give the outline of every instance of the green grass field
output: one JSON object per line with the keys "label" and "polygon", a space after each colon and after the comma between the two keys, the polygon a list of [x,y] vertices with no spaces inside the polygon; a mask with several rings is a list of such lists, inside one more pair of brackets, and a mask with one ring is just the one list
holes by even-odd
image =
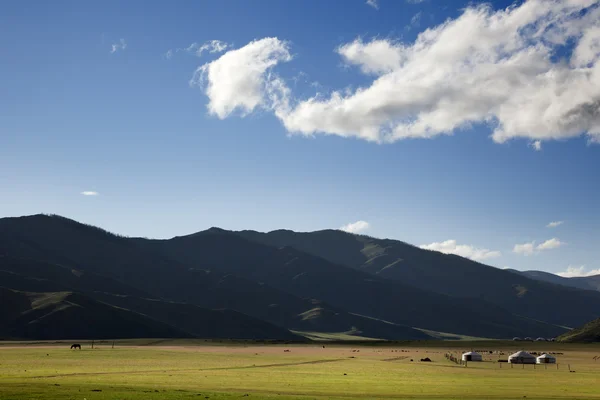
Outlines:
{"label": "green grass field", "polygon": [[[600,361],[592,358],[600,355],[600,345],[572,345],[553,343],[457,342],[404,343],[391,346],[378,343],[352,346],[346,345],[271,345],[216,343],[189,340],[185,341],[119,341],[112,350],[110,342],[96,343],[94,350],[84,341],[82,351],[68,349],[68,343],[41,343],[29,344],[0,342],[0,399],[74,399],[85,400],[108,399],[229,399],[246,397],[258,399],[332,399],[353,398],[376,399],[524,399],[600,399]],[[532,351],[543,350],[564,353],[557,355],[559,366],[542,367],[501,365],[495,360],[521,348]],[[467,368],[456,365],[443,357],[447,351],[456,354],[469,349],[503,351],[505,355],[487,353],[483,363],[469,363]],[[423,357],[432,358],[432,363],[418,362]]]}

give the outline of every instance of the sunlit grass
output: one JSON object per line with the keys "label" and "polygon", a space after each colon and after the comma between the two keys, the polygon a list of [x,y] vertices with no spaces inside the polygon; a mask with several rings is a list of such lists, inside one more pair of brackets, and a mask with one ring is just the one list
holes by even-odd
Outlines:
{"label": "sunlit grass", "polygon": [[[69,350],[67,345],[50,347],[24,346],[18,347],[0,346],[0,399],[175,399],[198,398],[226,399],[243,397],[288,399],[297,398],[328,399],[345,398],[492,399],[540,399],[559,398],[600,399],[600,361],[594,361],[592,357],[600,355],[600,346],[551,345],[564,354],[558,355],[559,367],[510,366],[496,362],[498,358],[505,358],[517,345],[503,344],[501,349],[505,355],[485,354],[485,363],[469,363],[467,369],[445,360],[444,353],[451,350],[457,355],[471,344],[442,342],[426,347],[416,344],[401,347],[324,345],[266,346],[254,345],[198,346],[188,340],[177,346],[117,346],[112,350],[108,342],[93,350],[86,344],[81,351]],[[498,350],[491,342],[470,343],[482,349]],[[418,362],[423,357],[432,358],[432,363]]]}

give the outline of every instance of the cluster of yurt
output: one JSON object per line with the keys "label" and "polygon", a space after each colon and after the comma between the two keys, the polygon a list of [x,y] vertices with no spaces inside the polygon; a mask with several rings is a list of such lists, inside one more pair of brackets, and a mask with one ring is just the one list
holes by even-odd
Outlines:
{"label": "cluster of yurt", "polygon": [[462,354],[462,361],[468,361],[466,362],[475,361],[483,361],[482,355],[476,352],[472,351]]}
{"label": "cluster of yurt", "polygon": [[519,351],[509,356],[508,361],[509,363],[516,364],[536,364],[537,360],[534,356],[524,351]]}

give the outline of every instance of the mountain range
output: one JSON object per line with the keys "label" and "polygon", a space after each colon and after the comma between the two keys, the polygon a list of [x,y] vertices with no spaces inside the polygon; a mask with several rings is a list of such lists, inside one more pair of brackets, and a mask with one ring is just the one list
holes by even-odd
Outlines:
{"label": "mountain range", "polygon": [[0,337],[29,339],[157,337],[188,337],[298,341],[310,337],[343,335],[347,337],[395,340],[413,340],[467,336],[489,338],[510,338],[514,336],[555,337],[600,316],[600,292],[546,282],[523,274],[487,266],[461,257],[429,251],[399,241],[361,236],[334,230],[300,233],[284,230],[262,233],[251,231],[234,232],[216,228],[167,240],[122,237],[63,217],[52,215],[36,215],[24,217],[0,219],[0,327]]}
{"label": "mountain range", "polygon": [[509,271],[523,275],[528,277],[534,279],[556,284],[587,290],[591,290],[600,291],[600,275],[596,275],[579,277],[565,277],[542,271],[530,270],[532,271],[520,271],[509,269]]}

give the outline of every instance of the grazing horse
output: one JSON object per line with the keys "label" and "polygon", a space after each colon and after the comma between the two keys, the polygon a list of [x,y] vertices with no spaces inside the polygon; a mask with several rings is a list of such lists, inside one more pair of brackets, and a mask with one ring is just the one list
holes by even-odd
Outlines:
{"label": "grazing horse", "polygon": [[70,349],[77,349],[81,350],[81,345],[79,344],[74,344],[72,345],[71,345]]}

